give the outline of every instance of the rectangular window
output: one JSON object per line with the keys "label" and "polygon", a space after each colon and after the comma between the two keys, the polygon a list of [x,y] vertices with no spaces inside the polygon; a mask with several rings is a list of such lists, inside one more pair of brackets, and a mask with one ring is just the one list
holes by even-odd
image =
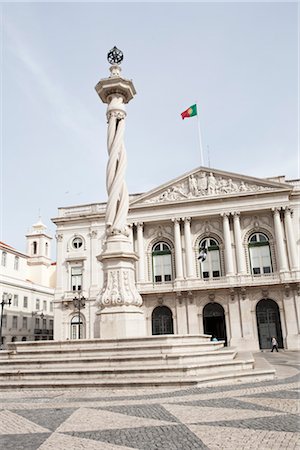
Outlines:
{"label": "rectangular window", "polygon": [[39,318],[35,318],[35,328],[38,329],[40,328],[40,319]]}
{"label": "rectangular window", "polygon": [[2,327],[5,328],[7,327],[7,315],[3,315],[2,318]]}
{"label": "rectangular window", "polygon": [[12,319],[12,327],[13,329],[17,329],[18,325],[18,318],[17,316],[13,316]]}
{"label": "rectangular window", "polygon": [[36,310],[40,310],[40,300],[38,299],[36,299]]}
{"label": "rectangular window", "polygon": [[22,322],[22,327],[23,329],[27,329],[27,317],[23,317]]}
{"label": "rectangular window", "polygon": [[15,256],[14,263],[14,269],[17,270],[19,269],[19,257],[17,256]]}
{"label": "rectangular window", "polygon": [[71,287],[72,291],[78,291],[82,290],[82,267],[72,267],[71,270]]}
{"label": "rectangular window", "polygon": [[50,319],[49,322],[49,329],[53,330],[53,319]]}
{"label": "rectangular window", "polygon": [[47,326],[47,320],[45,319],[43,319],[43,330],[46,330]]}
{"label": "rectangular window", "polygon": [[13,306],[18,307],[18,295],[14,295],[13,300]]}
{"label": "rectangular window", "polygon": [[50,305],[50,312],[53,312],[53,303],[51,300]]}
{"label": "rectangular window", "polygon": [[43,302],[43,311],[47,311],[47,303],[45,299]]}
{"label": "rectangular window", "polygon": [[28,297],[26,296],[24,296],[23,301],[23,306],[24,308],[28,308]]}

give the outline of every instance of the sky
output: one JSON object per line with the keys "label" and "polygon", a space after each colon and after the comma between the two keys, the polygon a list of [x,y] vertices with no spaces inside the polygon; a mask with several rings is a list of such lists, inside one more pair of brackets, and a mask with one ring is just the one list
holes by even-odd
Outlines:
{"label": "sky", "polygon": [[50,220],[58,215],[58,207],[106,201],[105,175],[108,157],[106,143],[106,105],[102,104],[94,88],[98,81],[109,76],[108,51],[115,45],[123,51],[122,76],[133,80],[138,95],[127,105],[125,141],[128,161],[126,179],[129,193],[145,192],[201,165],[196,116],[182,121],[180,113],[197,101],[204,156],[204,166],[259,177],[286,175],[287,179],[299,178],[299,6],[296,2],[268,2],[259,2],[125,3],[75,2],[1,3],[1,228],[0,240],[22,251],[26,249],[25,233],[40,216],[54,238],[55,226]]}

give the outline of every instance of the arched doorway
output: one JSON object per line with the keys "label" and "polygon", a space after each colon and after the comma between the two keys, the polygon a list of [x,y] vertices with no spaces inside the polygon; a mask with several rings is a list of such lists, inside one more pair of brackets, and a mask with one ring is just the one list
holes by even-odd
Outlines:
{"label": "arched doorway", "polygon": [[276,302],[270,299],[262,299],[257,303],[256,308],[256,313],[258,332],[259,341],[260,349],[271,349],[271,340],[273,336],[276,337],[279,347],[283,349],[283,342],[281,326],[279,308]]}
{"label": "arched doorway", "polygon": [[74,316],[71,320],[71,339],[83,339],[84,337],[84,330],[83,325],[82,318],[78,316]]}
{"label": "arched doorway", "polygon": [[168,307],[164,306],[159,306],[154,309],[152,313],[152,335],[171,334],[173,334],[173,321],[172,312]]}
{"label": "arched doorway", "polygon": [[203,317],[204,333],[211,335],[215,337],[219,340],[224,340],[227,346],[227,337],[226,330],[225,315],[223,307],[217,303],[208,303],[203,310]]}

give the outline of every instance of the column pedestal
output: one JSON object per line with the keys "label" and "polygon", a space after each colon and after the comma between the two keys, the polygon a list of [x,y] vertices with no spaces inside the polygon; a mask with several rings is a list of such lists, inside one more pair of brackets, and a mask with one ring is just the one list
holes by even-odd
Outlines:
{"label": "column pedestal", "polygon": [[99,296],[98,305],[100,308],[97,313],[99,317],[99,327],[100,331],[99,336],[106,339],[115,338],[143,337],[146,336],[146,326],[144,314],[141,308],[142,303],[142,299],[135,286],[134,273],[134,264],[138,257],[131,251],[132,247],[128,238],[121,234],[108,237],[105,250],[97,259],[103,263],[104,281],[104,286]]}

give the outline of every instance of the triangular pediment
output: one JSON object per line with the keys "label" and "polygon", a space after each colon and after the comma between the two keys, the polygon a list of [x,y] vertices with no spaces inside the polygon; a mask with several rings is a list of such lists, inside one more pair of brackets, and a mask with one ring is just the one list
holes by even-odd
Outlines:
{"label": "triangular pediment", "polygon": [[209,168],[200,167],[156,188],[133,199],[130,203],[136,206],[140,204],[158,204],[169,203],[199,199],[247,195],[255,194],[264,192],[285,191],[289,191],[293,188],[287,184],[272,181],[265,179],[256,178]]}

